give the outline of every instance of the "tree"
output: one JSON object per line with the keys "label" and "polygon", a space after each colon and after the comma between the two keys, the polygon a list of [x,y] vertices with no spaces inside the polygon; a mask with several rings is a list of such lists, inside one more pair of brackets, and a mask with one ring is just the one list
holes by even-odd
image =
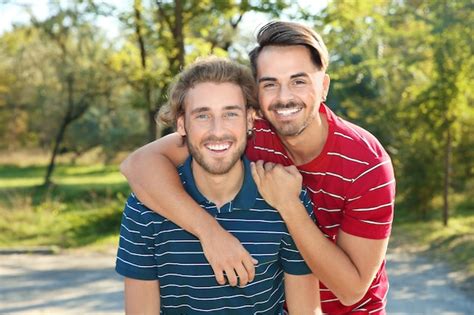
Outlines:
{"label": "tree", "polygon": [[111,92],[111,85],[112,79],[104,61],[108,61],[107,50],[102,45],[103,39],[96,31],[94,27],[87,20],[87,14],[92,14],[95,8],[88,5],[73,4],[69,7],[63,8],[59,5],[55,6],[56,13],[41,22],[32,19],[33,24],[38,31],[41,39],[54,47],[48,56],[48,65],[53,67],[56,91],[49,91],[49,100],[58,112],[59,121],[54,139],[51,157],[44,180],[44,185],[50,185],[56,161],[58,155],[68,127],[75,121],[82,117],[92,105],[104,101]]}
{"label": "tree", "polygon": [[[266,0],[253,3],[252,1],[204,1],[188,0],[166,1],[156,0],[147,6],[143,4],[141,0],[134,0],[133,13],[122,14],[121,19],[130,32],[125,55],[123,52],[116,56],[116,66],[138,94],[137,106],[146,109],[146,114],[148,118],[149,130],[148,141],[154,140],[157,135],[155,116],[159,108],[166,100],[166,93],[172,80],[189,62],[202,55],[214,54],[226,56],[231,48],[238,31],[238,27],[244,15],[252,11],[269,13],[275,16],[284,8],[288,6],[287,1],[278,0],[274,1]],[[129,44],[135,42],[135,47]]]}
{"label": "tree", "polygon": [[457,150],[461,139],[471,139],[466,132],[471,129],[467,123],[472,116],[472,95],[468,87],[472,85],[473,61],[471,32],[472,24],[466,28],[466,21],[472,21],[472,4],[468,1],[451,1],[424,2],[416,1],[376,1],[370,2],[332,1],[320,17],[315,17],[315,24],[321,28],[332,56],[329,70],[332,80],[329,102],[334,102],[336,110],[375,133],[389,151],[394,162],[398,181],[398,196],[408,207],[417,209],[425,218],[432,207],[432,202],[436,196],[444,196],[444,221],[447,225],[453,158],[464,163],[463,169],[469,169],[463,156],[451,157],[455,152],[469,156],[469,149]]}
{"label": "tree", "polygon": [[[422,20],[432,27],[431,34],[433,39],[431,45],[434,59],[433,78],[432,82],[423,95],[426,96],[419,101],[430,104],[435,118],[432,127],[435,134],[442,144],[443,160],[442,166],[443,178],[443,225],[448,226],[450,207],[449,198],[451,186],[452,166],[452,154],[459,141],[463,113],[473,109],[468,107],[473,96],[469,92],[469,87],[474,84],[474,49],[472,43],[473,24],[466,26],[465,21],[473,21],[474,15],[471,1],[457,1],[441,1],[427,3],[415,9],[414,13],[417,18]],[[422,9],[424,14],[419,14]]]}

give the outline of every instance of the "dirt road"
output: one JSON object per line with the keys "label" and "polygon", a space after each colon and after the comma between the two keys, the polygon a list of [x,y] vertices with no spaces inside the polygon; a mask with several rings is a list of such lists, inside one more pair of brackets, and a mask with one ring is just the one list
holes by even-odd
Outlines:
{"label": "dirt road", "polygon": [[455,278],[460,276],[450,271],[445,264],[433,262],[422,255],[415,253],[408,253],[404,252],[400,249],[390,250],[387,256],[387,264],[390,283],[390,288],[388,297],[387,312],[391,314],[474,314],[474,296],[468,297],[465,293],[455,286]]}
{"label": "dirt road", "polygon": [[0,256],[0,314],[110,314],[123,314],[123,287],[121,278],[114,272],[114,257],[112,253],[102,254],[67,253],[56,255],[8,255]]}
{"label": "dirt road", "polygon": [[[73,252],[56,255],[0,255],[0,314],[123,314],[123,294],[122,279],[114,272],[114,252],[105,254]],[[388,314],[474,314],[474,303],[466,295],[455,287],[448,271],[444,265],[430,262],[421,256],[394,251],[390,251],[388,257],[388,265],[391,284],[387,310]]]}

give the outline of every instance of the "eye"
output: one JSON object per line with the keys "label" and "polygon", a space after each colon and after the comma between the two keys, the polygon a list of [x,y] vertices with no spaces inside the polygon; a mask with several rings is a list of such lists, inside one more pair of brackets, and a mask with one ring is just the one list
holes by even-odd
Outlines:
{"label": "eye", "polygon": [[224,117],[227,118],[232,118],[239,117],[239,113],[237,112],[226,112],[225,114],[224,112]]}
{"label": "eye", "polygon": [[210,115],[205,113],[202,113],[197,115],[196,114],[195,119],[202,120],[208,120],[210,117]]}
{"label": "eye", "polygon": [[262,87],[265,89],[272,89],[276,87],[276,84],[272,82],[266,82],[262,84]]}
{"label": "eye", "polygon": [[299,86],[307,84],[306,83],[306,81],[302,79],[297,79],[293,81],[293,85]]}

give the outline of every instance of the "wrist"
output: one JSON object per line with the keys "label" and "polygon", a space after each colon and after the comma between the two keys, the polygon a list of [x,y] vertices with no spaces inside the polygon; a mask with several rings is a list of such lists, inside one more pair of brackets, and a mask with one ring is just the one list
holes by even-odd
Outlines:
{"label": "wrist", "polygon": [[206,215],[200,220],[198,220],[199,224],[198,222],[193,229],[192,234],[193,234],[202,242],[209,239],[210,238],[217,232],[224,229],[220,226],[220,225],[215,219],[215,218],[210,215]]}
{"label": "wrist", "polygon": [[299,199],[292,202],[288,202],[283,205],[277,209],[280,213],[283,219],[287,224],[294,221],[298,221],[309,216],[306,210],[306,209],[301,203],[300,199]]}

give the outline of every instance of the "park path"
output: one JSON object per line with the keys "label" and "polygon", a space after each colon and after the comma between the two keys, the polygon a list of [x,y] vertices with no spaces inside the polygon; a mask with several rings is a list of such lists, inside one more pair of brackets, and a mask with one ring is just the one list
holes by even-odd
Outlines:
{"label": "park path", "polygon": [[399,248],[389,250],[387,257],[387,265],[390,284],[390,288],[388,296],[387,314],[425,314],[429,315],[448,314],[464,314],[469,315],[474,314],[474,296],[468,296],[455,285],[456,279],[461,277],[460,275],[450,271],[446,265],[440,262],[433,262],[418,252],[408,252]]}
{"label": "park path", "polygon": [[[0,314],[119,314],[123,314],[123,294],[122,279],[114,272],[114,251],[106,253],[69,252],[56,255],[0,255]],[[443,264],[431,262],[422,256],[397,250],[389,250],[387,263],[391,285],[387,310],[388,314],[474,314],[474,302],[454,286],[447,268]]]}
{"label": "park path", "polygon": [[18,254],[0,256],[0,314],[55,314],[59,315],[76,314],[123,314],[123,287],[122,280],[114,270],[114,253],[93,253],[71,252],[54,255],[24,255]]}

